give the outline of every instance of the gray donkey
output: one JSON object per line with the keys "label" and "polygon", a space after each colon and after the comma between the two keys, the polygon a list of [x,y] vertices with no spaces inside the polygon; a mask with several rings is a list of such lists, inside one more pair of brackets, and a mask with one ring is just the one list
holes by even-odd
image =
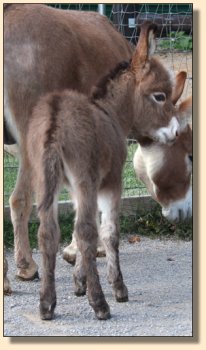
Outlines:
{"label": "gray donkey", "polygon": [[105,247],[107,259],[107,275],[117,301],[124,302],[128,300],[128,292],[123,280],[119,262],[119,227],[118,220],[121,195],[121,174],[126,155],[126,137],[132,131],[137,140],[151,138],[163,143],[174,142],[179,131],[178,112],[173,103],[182,90],[180,78],[176,87],[171,80],[171,75],[156,58],[150,58],[155,48],[154,34],[156,25],[146,22],[142,25],[140,37],[135,51],[130,63],[122,63],[109,75],[104,78],[93,91],[90,98],[76,91],[66,90],[53,92],[41,97],[33,112],[29,125],[27,144],[29,160],[32,166],[33,182],[33,187],[36,192],[40,225],[38,233],[39,245],[41,251],[43,266],[40,296],[40,314],[42,319],[49,320],[53,318],[56,304],[55,277],[55,263],[60,234],[57,215],[58,195],[63,184],[67,185],[71,192],[76,212],[74,231],[78,249],[74,274],[75,292],[77,296],[84,295],[87,289],[89,302],[95,312],[97,318],[105,320],[110,317],[110,310],[105,298],[100,283],[96,263],[96,255],[98,232],[96,220],[97,212],[101,210],[101,220],[100,235]]}

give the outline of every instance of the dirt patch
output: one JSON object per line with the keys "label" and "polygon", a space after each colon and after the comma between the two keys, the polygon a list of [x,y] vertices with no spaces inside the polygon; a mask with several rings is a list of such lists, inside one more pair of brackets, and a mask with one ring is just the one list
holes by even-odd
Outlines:
{"label": "dirt patch", "polygon": [[[129,302],[123,303],[117,303],[113,297],[111,288],[106,279],[106,258],[98,258],[98,269],[104,293],[111,310],[111,319],[104,321],[97,320],[92,309],[89,304],[86,296],[77,298],[74,294],[72,273],[74,268],[66,263],[62,258],[61,251],[57,256],[56,278],[57,304],[55,312],[55,319],[51,321],[44,321],[40,320],[38,311],[40,280],[29,282],[21,282],[15,279],[15,267],[13,255],[13,251],[6,251],[9,264],[9,277],[12,285],[13,295],[4,297],[4,336],[10,337],[21,336],[142,336],[192,336],[192,242],[165,240],[152,240],[141,236],[141,240],[132,244],[125,240],[120,243],[120,259],[123,276],[129,292]],[[33,255],[36,262],[40,265],[40,251],[35,251]]]}

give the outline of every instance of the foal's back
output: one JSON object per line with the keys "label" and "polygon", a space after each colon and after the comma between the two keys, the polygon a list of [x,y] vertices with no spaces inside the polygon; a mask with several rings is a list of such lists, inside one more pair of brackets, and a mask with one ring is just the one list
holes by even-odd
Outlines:
{"label": "foal's back", "polygon": [[[118,122],[114,116],[106,114],[94,104],[90,101],[88,97],[80,93],[70,90],[66,90],[62,92],[53,92],[41,98],[34,110],[32,118],[29,125],[28,142],[29,151],[35,165],[37,172],[42,168],[46,153],[55,151],[69,167],[71,173],[79,179],[83,180],[86,175],[93,172],[101,180],[106,180],[107,175],[110,174],[110,182],[117,180],[120,176],[122,166],[126,156],[125,138]],[[97,185],[101,187],[101,182]]]}

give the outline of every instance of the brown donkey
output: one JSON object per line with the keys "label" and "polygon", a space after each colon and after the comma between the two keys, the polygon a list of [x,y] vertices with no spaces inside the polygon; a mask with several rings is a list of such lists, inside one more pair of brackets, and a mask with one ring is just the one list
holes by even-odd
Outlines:
{"label": "brown donkey", "polygon": [[41,98],[34,110],[29,126],[27,138],[27,144],[29,159],[32,166],[33,184],[37,196],[38,212],[40,220],[38,235],[43,264],[42,281],[40,296],[40,313],[42,319],[52,319],[56,303],[55,280],[55,263],[60,234],[57,217],[58,197],[61,186],[65,183],[71,191],[76,211],[74,234],[77,242],[78,250],[74,274],[75,290],[76,295],[84,295],[87,287],[89,303],[93,308],[98,319],[106,319],[110,317],[110,311],[101,288],[96,263],[96,255],[98,232],[96,220],[97,212],[101,210],[101,220],[100,235],[105,247],[107,259],[107,275],[117,301],[123,302],[128,300],[128,292],[123,280],[120,268],[118,248],[119,244],[119,227],[118,220],[121,195],[121,177],[122,169],[126,156],[126,137],[132,131],[137,140],[141,138],[151,138],[163,143],[173,142],[178,134],[179,126],[177,119],[178,115],[173,102],[182,89],[182,79],[178,79],[178,86],[174,86],[169,73],[156,58],[150,58],[155,48],[154,33],[156,26],[146,21],[142,28],[137,47],[130,64],[126,63],[121,64],[95,88],[90,98],[77,92],[69,90],[53,92]]}
{"label": "brown donkey", "polygon": [[182,102],[178,108],[179,114],[183,119],[181,122],[181,130],[177,139],[172,145],[161,144],[151,141],[146,143],[142,142],[135,153],[133,161],[134,166],[137,177],[144,182],[148,190],[152,196],[162,207],[162,213],[168,220],[178,222],[176,221],[187,219],[192,216],[192,186],[191,182],[192,166],[192,131],[190,125],[186,122],[188,115],[191,114],[192,99],[190,96],[188,99]]}
{"label": "brown donkey", "polygon": [[[96,13],[89,12],[57,10],[47,6],[35,4],[7,4],[4,13],[4,143],[8,144],[17,143],[19,152],[19,172],[14,191],[10,199],[11,216],[14,232],[15,257],[17,268],[17,276],[24,280],[33,279],[36,275],[38,267],[32,258],[28,235],[28,221],[32,207],[31,174],[31,169],[27,154],[26,137],[28,130],[28,124],[33,108],[40,96],[56,89],[60,91],[66,88],[75,89],[89,95],[93,85],[120,62],[131,58],[132,50],[129,44],[123,36],[117,32],[107,18]],[[4,288],[9,288],[7,283]]]}

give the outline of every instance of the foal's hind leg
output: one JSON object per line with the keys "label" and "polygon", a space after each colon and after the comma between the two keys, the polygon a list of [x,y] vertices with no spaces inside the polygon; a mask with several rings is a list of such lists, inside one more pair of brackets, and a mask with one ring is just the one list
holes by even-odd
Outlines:
{"label": "foal's hind leg", "polygon": [[[75,234],[75,230],[72,235],[72,241],[69,245],[64,248],[63,253],[63,259],[67,261],[69,263],[73,265],[75,264],[75,262],[77,255],[78,251],[76,239]],[[103,244],[100,239],[99,235],[98,234],[97,249],[97,255],[98,257],[102,257],[105,256],[105,251],[103,245]],[[70,191],[75,210],[77,209],[77,200],[74,192],[71,191],[71,188]],[[100,225],[99,220],[99,213],[97,213],[97,222],[98,232],[99,230]],[[80,263],[81,258],[79,255],[78,260],[80,261],[76,264],[79,266],[82,264]],[[78,291],[77,294],[78,296]]]}
{"label": "foal's hind leg", "polygon": [[10,202],[11,218],[13,226],[14,232],[14,237],[15,257],[17,268],[17,277],[23,280],[30,280],[38,276],[38,267],[32,258],[32,254],[29,242],[28,231],[28,222],[32,207],[32,198],[31,175],[30,166],[28,162],[23,158],[20,162],[18,176],[15,188],[10,198]]}
{"label": "foal's hind leg", "polygon": [[51,207],[47,210],[40,208],[39,212],[40,224],[38,232],[39,247],[41,252],[42,258],[42,278],[40,294],[40,313],[41,319],[46,320],[52,319],[54,315],[54,311],[56,304],[55,276],[56,255],[58,248],[60,233],[57,217],[57,210],[58,202],[57,195]]}
{"label": "foal's hind leg", "polygon": [[4,276],[4,295],[10,295],[12,292],[10,285],[10,284],[9,280],[7,276],[8,268],[8,263],[6,258],[4,255],[4,274],[3,272]]}
{"label": "foal's hind leg", "polygon": [[102,212],[102,220],[100,234],[105,247],[107,260],[107,277],[109,282],[112,286],[115,296],[116,300],[119,302],[123,302],[128,301],[128,291],[126,286],[125,286],[120,268],[119,257],[119,217],[118,219],[119,211],[119,201],[120,195],[118,191],[116,194],[113,192],[107,192],[99,194],[98,201],[99,208]]}
{"label": "foal's hind leg", "polygon": [[77,248],[76,252],[76,256],[75,269],[73,277],[74,277],[75,291],[74,291],[76,296],[84,296],[86,293],[86,274],[81,253]]}
{"label": "foal's hind leg", "polygon": [[[86,282],[87,286],[89,303],[93,308],[98,319],[108,319],[110,316],[110,312],[109,307],[106,301],[100,284],[96,263],[96,259],[97,239],[98,235],[96,222],[97,202],[96,192],[92,189],[93,185],[91,182],[90,186],[88,183],[86,184],[79,185],[78,192],[78,200],[77,213],[75,225],[75,231],[78,248],[81,254],[81,271],[76,269],[74,276],[74,280],[77,279],[82,284],[83,279],[86,275]],[[77,289],[79,284],[76,284]]]}

